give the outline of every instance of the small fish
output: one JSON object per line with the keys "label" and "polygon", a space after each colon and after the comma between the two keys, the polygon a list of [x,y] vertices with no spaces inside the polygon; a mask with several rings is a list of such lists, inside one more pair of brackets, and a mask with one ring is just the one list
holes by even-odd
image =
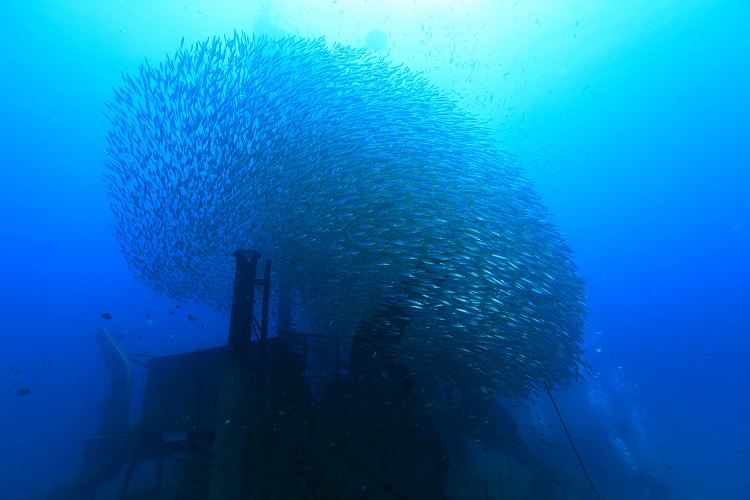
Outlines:
{"label": "small fish", "polygon": [[25,396],[31,393],[30,389],[26,388],[27,387],[22,387],[17,390],[16,393],[19,396]]}
{"label": "small fish", "polygon": [[110,313],[104,312],[106,313],[103,313],[99,316],[103,319],[108,320],[112,319],[112,317]]}
{"label": "small fish", "polygon": [[187,319],[192,322],[197,321],[198,319],[198,318],[191,315],[187,315]]}
{"label": "small fish", "polygon": [[180,421],[182,424],[186,424],[190,422],[192,419],[192,415],[186,413],[181,416]]}
{"label": "small fish", "polygon": [[[374,59],[364,62],[356,50],[342,49],[333,56],[323,42],[303,39],[256,39],[236,32],[231,40],[215,38],[187,45],[180,39],[177,53],[158,63],[145,63],[131,75],[126,75],[106,107],[112,127],[106,138],[107,193],[114,216],[116,239],[128,265],[151,288],[170,297],[173,332],[182,321],[181,304],[203,303],[215,309],[229,309],[233,274],[225,261],[240,241],[263,241],[263,248],[284,248],[285,259],[295,264],[277,284],[291,290],[318,290],[300,295],[300,314],[319,324],[330,322],[331,335],[348,337],[347,318],[360,313],[392,290],[404,313],[390,314],[395,325],[419,315],[411,354],[425,359],[423,369],[454,378],[478,396],[507,395],[518,401],[536,393],[551,379],[562,387],[587,372],[582,346],[586,313],[584,280],[578,276],[563,238],[513,160],[487,137],[487,126],[454,111],[454,101],[410,69]],[[386,134],[371,133],[385,120],[389,124]],[[269,152],[246,145],[272,142]],[[288,206],[279,220],[272,216],[278,208]],[[549,151],[531,162],[546,162]],[[390,208],[387,218],[379,215],[383,206]],[[320,308],[317,295],[330,299]],[[195,276],[212,276],[197,285]],[[313,99],[315,107],[298,104]],[[202,177],[203,171],[224,173]],[[229,169],[220,163],[232,157]],[[399,148],[388,147],[398,137]]]}

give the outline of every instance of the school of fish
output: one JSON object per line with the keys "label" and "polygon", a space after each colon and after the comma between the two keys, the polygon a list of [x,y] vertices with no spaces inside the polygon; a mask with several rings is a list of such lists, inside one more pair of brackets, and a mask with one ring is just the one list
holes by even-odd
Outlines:
{"label": "school of fish", "polygon": [[237,34],[184,46],[157,66],[145,61],[136,75],[125,74],[105,112],[113,127],[107,136],[105,184],[115,218],[113,231],[124,257],[140,281],[176,300],[201,302],[223,311],[231,307],[235,249],[254,249],[273,261],[274,296],[293,300],[296,321],[310,331],[350,338],[360,320],[385,298],[401,303],[412,321],[398,349],[401,358],[444,379],[519,399],[543,389],[545,381],[558,388],[569,386],[586,368],[582,346],[587,311],[584,280],[579,276],[566,243],[514,158],[500,150],[488,126],[460,108],[453,99],[421,76],[368,51],[301,38],[274,39]]}

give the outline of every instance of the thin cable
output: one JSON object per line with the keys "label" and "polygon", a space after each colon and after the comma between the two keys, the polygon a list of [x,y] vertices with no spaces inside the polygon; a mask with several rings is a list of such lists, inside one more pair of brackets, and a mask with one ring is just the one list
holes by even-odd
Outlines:
{"label": "thin cable", "polygon": [[577,450],[570,434],[555,401],[551,393],[549,384],[545,381],[544,384],[546,390],[562,425],[574,452],[585,475],[591,487],[596,499],[599,500],[600,497],[589,475]]}

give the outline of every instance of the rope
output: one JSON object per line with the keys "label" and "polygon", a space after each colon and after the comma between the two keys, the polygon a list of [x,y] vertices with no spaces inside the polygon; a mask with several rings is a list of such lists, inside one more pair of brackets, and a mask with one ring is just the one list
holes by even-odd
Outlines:
{"label": "rope", "polygon": [[570,434],[551,392],[550,387],[547,381],[545,381],[544,386],[557,414],[573,450],[593,492],[596,499],[599,500],[600,497],[589,475],[577,450]]}

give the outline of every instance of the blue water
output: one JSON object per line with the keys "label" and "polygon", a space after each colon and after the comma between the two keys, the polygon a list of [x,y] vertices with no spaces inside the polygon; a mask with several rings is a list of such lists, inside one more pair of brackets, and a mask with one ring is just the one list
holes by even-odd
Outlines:
{"label": "blue water", "polygon": [[[133,72],[145,56],[156,62],[179,47],[182,36],[189,42],[238,30],[293,33],[363,46],[371,29],[386,33],[388,56],[423,72],[491,122],[503,147],[519,155],[575,252],[575,260],[589,285],[588,359],[593,374],[584,384],[555,397],[602,498],[619,498],[620,478],[650,474],[668,484],[675,498],[750,498],[750,208],[750,58],[750,5],[746,2],[629,2],[627,7],[599,7],[597,2],[485,2],[480,5],[423,0],[407,5],[370,2],[265,3],[265,10],[253,3],[194,1],[117,3],[7,0],[0,16],[0,271],[2,275],[2,348],[0,352],[0,499],[35,498],[70,480],[80,467],[83,444],[74,439],[94,436],[99,422],[99,404],[107,389],[107,374],[92,335],[101,324],[126,333],[125,350],[167,355],[223,343],[229,318],[198,305],[181,305],[144,289],[127,268],[108,227],[113,221],[101,178],[107,123],[102,111],[123,71]],[[559,426],[544,437],[554,448],[540,444],[538,421],[556,418],[547,401],[518,411],[517,418],[529,445],[566,474],[582,475]]]}

